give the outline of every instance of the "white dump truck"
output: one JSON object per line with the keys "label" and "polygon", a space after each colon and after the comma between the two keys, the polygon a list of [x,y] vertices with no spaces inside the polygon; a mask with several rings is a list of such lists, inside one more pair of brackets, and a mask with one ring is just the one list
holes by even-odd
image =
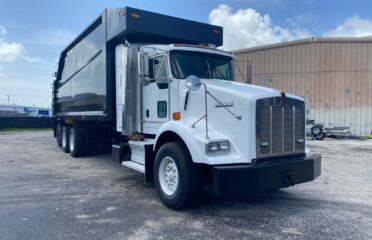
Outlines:
{"label": "white dump truck", "polygon": [[223,45],[223,31],[221,27],[126,7],[117,9],[107,9],[61,53],[53,91],[53,106],[54,132],[58,146],[75,157],[91,154],[101,146],[111,146],[113,159],[124,166],[143,173],[145,182],[153,182],[163,203],[173,209],[186,208],[197,202],[205,185],[211,185],[214,193],[219,196],[256,194],[314,180],[321,173],[321,157],[317,155],[308,156],[305,144],[305,104],[302,98],[275,90],[234,81],[234,55],[216,48]]}

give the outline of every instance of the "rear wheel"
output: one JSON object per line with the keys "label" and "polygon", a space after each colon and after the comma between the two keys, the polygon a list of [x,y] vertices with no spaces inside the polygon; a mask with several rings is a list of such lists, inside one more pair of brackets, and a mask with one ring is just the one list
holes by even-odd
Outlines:
{"label": "rear wheel", "polygon": [[83,134],[81,129],[77,127],[73,127],[69,132],[69,150],[72,157],[78,157],[83,155],[84,153],[84,147]]}
{"label": "rear wheel", "polygon": [[62,124],[58,123],[60,124],[57,124],[56,129],[56,139],[57,145],[58,147],[62,147],[61,134],[62,136],[61,132],[62,134]]}
{"label": "rear wheel", "polygon": [[66,153],[70,152],[69,151],[69,136],[68,138],[69,134],[70,128],[69,126],[64,126],[63,125],[61,134],[62,150]]}
{"label": "rear wheel", "polygon": [[172,209],[183,209],[191,206],[197,202],[201,194],[202,188],[202,183],[200,169],[192,161],[191,155],[185,145],[180,142],[171,142],[163,145],[159,150],[156,156],[154,169],[155,185],[160,198],[166,206]]}

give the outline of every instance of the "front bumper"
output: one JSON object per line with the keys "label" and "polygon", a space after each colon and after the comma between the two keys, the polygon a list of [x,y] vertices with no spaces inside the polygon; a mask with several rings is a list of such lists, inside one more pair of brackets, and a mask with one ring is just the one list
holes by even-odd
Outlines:
{"label": "front bumper", "polygon": [[262,163],[255,165],[241,165],[217,166],[213,167],[213,190],[215,194],[219,196],[234,195],[252,195],[273,190],[291,186],[302,183],[311,181],[318,177],[321,173],[321,155],[313,155],[303,159],[294,161],[274,161],[267,163]]}

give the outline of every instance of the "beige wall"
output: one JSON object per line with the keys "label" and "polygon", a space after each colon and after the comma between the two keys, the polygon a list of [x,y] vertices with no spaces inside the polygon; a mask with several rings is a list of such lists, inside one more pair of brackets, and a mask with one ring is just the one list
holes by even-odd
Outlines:
{"label": "beige wall", "polygon": [[325,125],[338,127],[347,126],[351,128],[351,134],[355,136],[366,136],[372,131],[372,42],[311,42],[300,44],[276,47],[236,52],[237,66],[243,73],[244,80],[236,68],[236,79],[243,82],[246,78],[247,60],[252,63],[253,74],[252,83],[258,85],[278,89],[304,97],[307,105],[308,118],[325,123]]}

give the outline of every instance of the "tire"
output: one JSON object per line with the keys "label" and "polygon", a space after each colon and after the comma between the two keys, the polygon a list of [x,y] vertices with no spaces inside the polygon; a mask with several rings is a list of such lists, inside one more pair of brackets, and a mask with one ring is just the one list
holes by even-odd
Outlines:
{"label": "tire", "polygon": [[314,135],[314,138],[317,140],[322,140],[326,137],[326,133],[324,132],[321,133],[317,135]]}
{"label": "tire", "polygon": [[70,129],[69,134],[69,151],[71,156],[74,157],[78,157],[83,156],[84,152],[84,147],[85,149],[83,138],[83,133],[81,129],[77,127],[74,127]]}
{"label": "tire", "polygon": [[69,126],[63,126],[62,129],[61,136],[62,148],[63,152],[68,153],[69,151],[69,136],[68,138],[69,134],[70,128]]}
{"label": "tire", "polygon": [[62,124],[57,124],[56,129],[56,139],[57,145],[58,147],[62,147],[61,135],[62,129]]}
{"label": "tire", "polygon": [[156,155],[154,169],[154,178],[157,191],[162,202],[168,207],[175,210],[178,210],[193,206],[199,199],[201,195],[203,184],[200,169],[192,161],[191,155],[185,145],[180,142],[169,142],[160,147],[160,148]]}
{"label": "tire", "polygon": [[313,136],[318,135],[322,133],[322,128],[320,126],[316,125],[315,125],[311,128],[311,132]]}

